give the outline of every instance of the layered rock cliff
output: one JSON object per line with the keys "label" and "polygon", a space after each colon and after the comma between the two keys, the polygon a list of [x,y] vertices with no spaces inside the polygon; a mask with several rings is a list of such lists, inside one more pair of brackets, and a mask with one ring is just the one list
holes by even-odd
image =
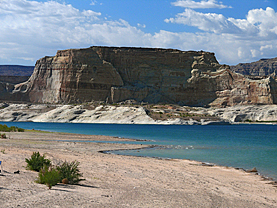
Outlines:
{"label": "layered rock cliff", "polygon": [[184,51],[171,49],[116,47],[91,47],[86,49],[73,49],[60,51],[53,57],[45,57],[37,61],[34,71],[30,79],[26,82],[18,84],[13,87],[7,88],[3,87],[2,95],[7,94],[14,100],[23,100],[35,103],[81,103],[95,101],[101,101],[113,103],[132,99],[139,102],[158,103],[175,103],[183,105],[206,106],[210,105],[215,106],[231,106],[239,104],[272,104],[277,102],[276,97],[276,83],[274,79],[270,78],[259,80],[252,80],[231,71],[229,66],[219,64],[216,59],[213,53],[206,52]]}
{"label": "layered rock cliff", "polygon": [[252,76],[257,76],[261,77],[268,76],[272,76],[276,77],[277,73],[277,56],[276,58],[268,59],[261,59],[258,61],[250,63],[241,63],[235,66],[231,66],[231,70],[238,73],[245,75]]}

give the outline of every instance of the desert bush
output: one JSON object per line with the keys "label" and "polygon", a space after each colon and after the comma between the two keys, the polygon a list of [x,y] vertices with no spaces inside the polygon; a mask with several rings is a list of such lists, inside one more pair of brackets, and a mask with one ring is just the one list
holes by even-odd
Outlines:
{"label": "desert bush", "polygon": [[50,166],[48,166],[44,165],[39,172],[38,177],[36,181],[38,183],[42,184],[46,184],[49,188],[50,189],[55,185],[60,182],[60,174],[58,170],[57,169]]}
{"label": "desert bush", "polygon": [[30,170],[33,170],[39,172],[41,168],[45,167],[43,166],[49,167],[51,165],[51,161],[48,159],[46,159],[44,155],[41,156],[39,152],[33,152],[33,153],[30,159],[25,158],[26,164],[27,162],[27,166],[26,168]]}
{"label": "desert bush", "polygon": [[1,139],[6,139],[7,137],[5,133],[1,134]]}
{"label": "desert bush", "polygon": [[80,183],[78,182],[85,179],[79,179],[83,176],[78,167],[80,163],[78,161],[68,162],[64,162],[60,165],[56,166],[52,166],[50,160],[46,159],[44,155],[42,157],[39,152],[33,152],[33,153],[30,159],[24,159],[27,163],[27,169],[34,170],[39,172],[38,177],[36,180],[36,182],[41,184],[45,184],[50,188],[58,183],[71,184],[76,184]]}
{"label": "desert bush", "polygon": [[17,128],[17,131],[19,132],[23,132],[26,131],[22,128]]}
{"label": "desert bush", "polygon": [[6,124],[2,125],[0,123],[0,131],[7,132],[9,131],[9,128]]}
{"label": "desert bush", "polygon": [[60,174],[61,177],[60,180],[61,183],[63,179],[67,179],[69,184],[78,184],[78,183],[81,179],[79,178],[83,176],[80,172],[79,168],[78,167],[80,163],[78,161],[74,161],[70,163],[65,161],[60,165],[56,167]]}
{"label": "desert bush", "polygon": [[25,129],[21,128],[14,126],[8,127],[5,123],[4,125],[0,124],[0,131],[5,132],[24,132],[24,130]]}

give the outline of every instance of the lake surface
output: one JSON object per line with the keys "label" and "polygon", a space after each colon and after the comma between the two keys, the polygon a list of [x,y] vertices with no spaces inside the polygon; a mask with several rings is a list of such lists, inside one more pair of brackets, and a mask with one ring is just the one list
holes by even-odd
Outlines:
{"label": "lake surface", "polygon": [[21,122],[0,122],[9,126],[16,126],[27,129],[34,129],[58,132],[63,132],[85,134],[114,136],[145,140],[149,141],[139,141],[133,143],[158,145],[155,148],[139,150],[116,151],[115,154],[169,158],[190,159],[205,162],[214,163],[219,165],[251,169],[255,166],[261,174],[277,180],[277,125],[242,124],[238,125],[212,125],[202,126],[196,125],[192,126],[180,125],[156,125],[100,124],[85,124],[63,123],[43,123]]}

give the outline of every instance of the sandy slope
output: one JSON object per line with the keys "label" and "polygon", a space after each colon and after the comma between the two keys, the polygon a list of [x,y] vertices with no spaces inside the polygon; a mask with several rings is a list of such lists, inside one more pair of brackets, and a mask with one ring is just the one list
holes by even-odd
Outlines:
{"label": "sandy slope", "polygon": [[[97,151],[104,150],[130,148],[140,148],[142,145],[111,144],[97,143],[85,143],[58,141],[56,140],[74,140],[78,139],[93,140],[116,140],[120,138],[101,136],[91,136],[55,133],[35,133],[25,132],[23,133],[8,133],[10,139],[0,140],[0,150],[4,150],[5,154],[0,152],[3,170],[0,176],[0,207],[277,207],[277,189],[267,181],[263,181],[261,177],[230,168],[220,167],[210,167],[202,166],[201,163],[185,160],[164,160],[149,158],[113,155],[100,153]],[[57,185],[50,190],[44,185],[33,183],[38,173],[25,170],[25,158],[30,157],[33,151],[44,153],[55,163],[66,160],[68,161],[79,160],[80,168],[86,180],[77,185]],[[13,173],[20,169],[20,174]]]}

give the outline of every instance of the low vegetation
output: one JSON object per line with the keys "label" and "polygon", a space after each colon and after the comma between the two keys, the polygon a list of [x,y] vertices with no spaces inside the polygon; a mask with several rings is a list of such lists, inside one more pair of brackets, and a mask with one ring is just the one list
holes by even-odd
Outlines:
{"label": "low vegetation", "polygon": [[81,179],[79,178],[83,176],[82,175],[80,172],[78,167],[80,163],[78,161],[74,161],[70,163],[65,161],[61,165],[56,167],[56,168],[59,172],[61,177],[60,180],[61,183],[63,179],[67,179],[67,183],[72,184],[78,184],[78,183]]}
{"label": "low vegetation", "polygon": [[33,152],[33,153],[30,159],[28,159],[26,158],[25,160],[27,164],[27,169],[32,170],[39,172],[42,168],[47,167],[47,168],[51,165],[51,161],[50,160],[45,158],[45,155],[40,155],[40,153],[38,152]]}
{"label": "low vegetation", "polygon": [[48,167],[45,165],[39,172],[38,177],[36,181],[38,183],[42,184],[46,184],[49,188],[50,189],[55,185],[60,182],[60,175],[59,171],[51,166],[52,167]]}
{"label": "low vegetation", "polygon": [[4,125],[0,124],[0,131],[3,132],[24,132],[24,130],[25,129],[21,128],[14,126],[8,127],[5,123]]}
{"label": "low vegetation", "polygon": [[27,169],[34,170],[38,172],[38,177],[35,182],[42,184],[46,184],[49,188],[50,189],[55,185],[59,183],[70,184],[78,184],[82,179],[79,178],[83,176],[78,167],[80,163],[78,161],[68,162],[64,162],[60,165],[55,166],[51,165],[51,161],[47,159],[45,159],[44,154],[42,157],[39,152],[34,152],[31,157],[30,159],[25,159],[27,163]]}

